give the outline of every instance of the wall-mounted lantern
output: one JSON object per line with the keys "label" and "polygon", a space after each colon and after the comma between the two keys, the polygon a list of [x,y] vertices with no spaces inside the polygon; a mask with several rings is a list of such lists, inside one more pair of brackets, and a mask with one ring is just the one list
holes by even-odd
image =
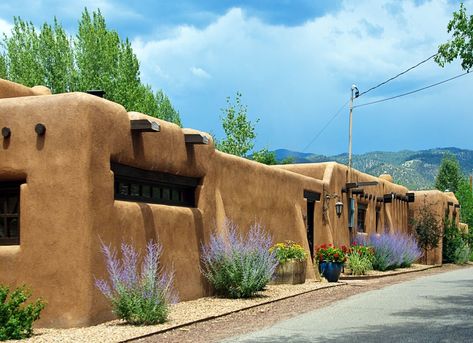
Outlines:
{"label": "wall-mounted lantern", "polygon": [[44,125],[45,124],[39,123],[35,125],[35,132],[36,132],[38,136],[44,136],[46,132],[46,126]]}
{"label": "wall-mounted lantern", "polygon": [[7,127],[3,127],[1,131],[2,135],[5,139],[9,138],[11,135],[11,129]]}
{"label": "wall-mounted lantern", "polygon": [[343,210],[343,206],[344,206],[342,202],[340,201],[338,201],[335,205],[336,213],[338,218],[340,218],[341,215]]}

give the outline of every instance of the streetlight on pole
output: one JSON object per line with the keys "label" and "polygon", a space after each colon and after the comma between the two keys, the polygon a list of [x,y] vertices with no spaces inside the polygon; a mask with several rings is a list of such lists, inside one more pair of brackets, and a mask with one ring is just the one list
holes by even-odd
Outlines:
{"label": "streetlight on pole", "polygon": [[352,182],[352,122],[353,104],[353,100],[359,96],[359,91],[356,85],[354,83],[351,88],[351,93],[349,109],[349,133],[348,162],[348,167],[349,171],[348,178],[348,182]]}

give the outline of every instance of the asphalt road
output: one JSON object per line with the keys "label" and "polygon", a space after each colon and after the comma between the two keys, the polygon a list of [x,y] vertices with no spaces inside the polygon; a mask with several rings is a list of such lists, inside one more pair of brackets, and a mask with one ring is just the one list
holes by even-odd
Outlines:
{"label": "asphalt road", "polygon": [[473,267],[424,277],[378,290],[362,293],[340,301],[327,307],[279,322],[274,326],[239,337],[228,338],[224,342],[282,342],[286,343],[301,342],[411,342],[473,342]]}

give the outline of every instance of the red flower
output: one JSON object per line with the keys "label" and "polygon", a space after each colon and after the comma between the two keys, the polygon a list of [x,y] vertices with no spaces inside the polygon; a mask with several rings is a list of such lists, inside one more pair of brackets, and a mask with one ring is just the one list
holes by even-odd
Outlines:
{"label": "red flower", "polygon": [[358,243],[354,242],[353,241],[352,246],[357,246],[357,244]]}
{"label": "red flower", "polygon": [[334,245],[330,244],[327,246],[331,247]]}
{"label": "red flower", "polygon": [[334,256],[335,259],[338,259],[339,258],[339,254],[337,253],[335,253]]}
{"label": "red flower", "polygon": [[319,247],[322,249],[326,249],[327,247],[327,245],[325,244],[323,244]]}

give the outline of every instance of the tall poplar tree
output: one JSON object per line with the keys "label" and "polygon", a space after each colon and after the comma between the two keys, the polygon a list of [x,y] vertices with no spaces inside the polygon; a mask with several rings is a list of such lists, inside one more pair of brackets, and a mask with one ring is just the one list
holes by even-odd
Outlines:
{"label": "tall poplar tree", "polygon": [[69,37],[57,19],[50,25],[44,22],[38,33],[33,23],[14,17],[14,25],[10,36],[4,36],[3,41],[4,52],[0,56],[0,77],[29,86],[44,85],[50,88],[53,93],[98,89],[105,90],[105,98],[121,104],[129,111],[137,111],[181,125],[179,113],[173,106],[169,98],[160,90],[154,93],[151,87],[141,82],[139,62],[128,39],[122,40],[117,32],[109,29],[100,10],[91,13],[85,8],[80,19],[77,35]]}

